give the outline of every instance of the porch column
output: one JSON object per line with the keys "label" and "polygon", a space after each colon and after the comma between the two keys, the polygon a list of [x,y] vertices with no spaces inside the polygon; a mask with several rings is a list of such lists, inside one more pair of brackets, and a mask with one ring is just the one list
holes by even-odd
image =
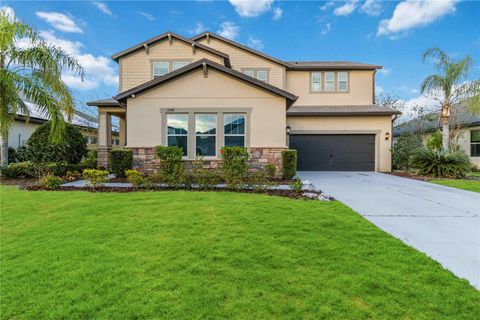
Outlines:
{"label": "porch column", "polygon": [[109,164],[109,152],[111,148],[112,141],[111,132],[112,131],[111,126],[111,115],[107,112],[99,112],[98,121],[98,166],[102,168],[108,168]]}
{"label": "porch column", "polygon": [[124,147],[126,144],[126,122],[125,115],[119,115],[119,145],[120,147]]}

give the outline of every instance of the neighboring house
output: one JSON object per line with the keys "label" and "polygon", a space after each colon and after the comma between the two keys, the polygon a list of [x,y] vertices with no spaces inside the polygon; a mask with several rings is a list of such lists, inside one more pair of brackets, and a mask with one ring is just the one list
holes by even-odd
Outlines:
{"label": "neighboring house", "polygon": [[[469,157],[471,162],[478,168],[480,168],[480,115],[473,115],[465,106],[452,112],[450,120],[451,125],[450,134],[453,144],[457,145],[459,149],[464,151]],[[434,131],[441,130],[441,125],[439,121],[439,113],[431,113],[421,117],[405,122],[394,127],[393,131],[394,141],[403,134],[419,134],[424,144]]]}
{"label": "neighboring house", "polygon": [[290,147],[298,150],[298,170],[350,170],[391,171],[391,143],[392,117],[397,111],[375,105],[375,73],[381,66],[351,62],[285,62],[210,32],[206,32],[189,39],[173,33],[167,32],[111,56],[119,65],[119,94],[112,98],[89,102],[88,105],[97,106],[99,111],[99,163],[106,165],[111,146],[109,136],[112,115],[119,118],[120,144],[134,151],[134,166],[143,171],[151,171],[155,169],[154,148],[158,145],[173,145],[182,147],[185,161],[192,161],[199,154],[203,155],[210,166],[215,167],[221,158],[219,151],[222,146],[244,146],[250,151],[252,167],[259,167],[271,162],[281,169],[281,151]]}
{"label": "neighboring house", "polygon": [[[8,138],[8,146],[12,148],[17,149],[26,145],[28,139],[35,130],[41,125],[48,121],[48,120],[43,114],[38,106],[28,101],[24,101],[30,111],[30,115],[28,117],[23,114],[17,114],[10,128]],[[97,144],[97,128],[98,124],[95,118],[79,111],[75,111],[72,119],[72,123],[79,128],[86,141],[88,150],[95,149]],[[118,132],[114,131],[112,134],[112,145],[119,145]]]}

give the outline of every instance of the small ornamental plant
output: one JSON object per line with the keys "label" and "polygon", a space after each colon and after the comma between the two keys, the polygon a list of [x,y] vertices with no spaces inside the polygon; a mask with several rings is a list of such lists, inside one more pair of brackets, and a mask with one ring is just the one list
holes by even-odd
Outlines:
{"label": "small ornamental plant", "polygon": [[152,184],[151,180],[147,177],[145,177],[141,172],[131,169],[133,170],[126,170],[126,177],[128,182],[132,184],[133,187],[138,188],[149,188],[153,185]]}
{"label": "small ornamental plant", "polygon": [[265,170],[267,177],[271,180],[273,180],[275,177],[276,173],[276,169],[275,165],[269,163],[265,165]]}
{"label": "small ornamental plant", "polygon": [[39,179],[39,185],[48,190],[54,190],[59,189],[61,185],[64,181],[59,177],[58,177],[51,174],[44,176]]}
{"label": "small ornamental plant", "polygon": [[104,170],[90,169],[85,169],[83,172],[83,177],[90,182],[91,185],[96,188],[100,186],[107,181],[108,177],[108,171]]}
{"label": "small ornamental plant", "polygon": [[182,159],[183,149],[179,147],[173,146],[156,146],[156,154],[160,161],[160,166],[158,174],[161,178],[162,181],[171,185],[178,185],[183,183],[184,177],[184,167],[182,163]]}
{"label": "small ornamental plant", "polygon": [[240,186],[242,182],[244,182],[247,176],[248,168],[248,160],[249,156],[247,150],[243,147],[224,147],[220,150],[223,160],[223,165],[222,169],[225,180],[229,187],[235,188]]}
{"label": "small ornamental plant", "polygon": [[112,173],[114,173],[117,178],[126,178],[126,173],[125,175],[126,170],[131,170],[133,166],[133,154],[132,150],[124,149],[115,149],[110,152],[110,166]]}
{"label": "small ornamental plant", "polygon": [[286,150],[282,151],[282,171],[283,177],[285,180],[289,180],[294,178],[296,174],[297,160],[297,150],[293,150],[289,149],[291,150]]}

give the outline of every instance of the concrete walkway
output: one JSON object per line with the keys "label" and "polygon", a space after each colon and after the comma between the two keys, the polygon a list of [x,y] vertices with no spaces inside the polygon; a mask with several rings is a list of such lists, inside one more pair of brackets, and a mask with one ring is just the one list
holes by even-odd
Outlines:
{"label": "concrete walkway", "polygon": [[480,194],[425,182],[378,173],[368,172],[299,172],[298,176],[312,183],[325,193],[334,197],[352,208],[380,228],[396,237],[411,246],[425,253],[459,277],[467,279],[473,286],[480,290]]}

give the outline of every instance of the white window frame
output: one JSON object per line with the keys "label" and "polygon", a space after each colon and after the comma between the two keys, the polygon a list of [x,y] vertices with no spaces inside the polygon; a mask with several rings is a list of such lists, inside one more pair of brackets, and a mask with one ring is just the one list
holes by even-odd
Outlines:
{"label": "white window frame", "polygon": [[[182,151],[182,159],[183,157],[184,159],[188,157],[189,143],[189,134],[191,129],[189,124],[190,122],[188,113],[167,113],[166,116],[166,129],[165,127],[166,135],[166,146],[169,146],[168,142],[168,138],[171,136],[184,136],[187,138],[186,155],[185,153],[184,155]],[[182,115],[186,116],[187,120],[187,133],[185,134],[174,134],[176,133],[170,134],[168,131],[168,119],[169,115]]]}
{"label": "white window frame", "polygon": [[[180,60],[176,61],[172,61],[171,64],[171,70],[169,71],[173,71],[181,68],[186,66],[191,63],[190,62],[186,60],[185,61]],[[182,66],[175,68],[174,65],[179,63],[183,65]]]}
{"label": "white window frame", "polygon": [[[170,65],[169,61],[153,61],[152,64],[152,75],[155,80],[156,77],[160,77],[165,75],[170,72]],[[164,75],[159,75],[155,74],[155,65],[157,64],[167,64],[167,73],[163,74]]]}
{"label": "white window frame", "polygon": [[242,136],[243,138],[243,147],[246,147],[247,126],[246,120],[247,122],[247,117],[245,113],[230,113],[226,112],[224,113],[223,114],[223,126],[225,126],[225,117],[229,115],[236,116],[243,116],[244,124],[244,133],[242,134],[226,134],[223,127],[223,146],[226,146],[225,139],[226,137],[230,137],[230,136],[234,137],[238,137]]}
{"label": "white window frame", "polygon": [[[264,82],[269,83],[269,69],[259,69],[251,68],[253,69],[244,68],[246,69],[242,69],[242,73],[243,73],[256,79]],[[266,80],[265,78],[264,80],[259,78],[259,72],[265,72],[266,76]]]}
{"label": "white window frame", "polygon": [[[310,88],[311,92],[321,92],[322,90],[322,73],[320,72],[311,72],[311,81]],[[317,75],[318,75],[318,89],[314,89],[314,84],[317,82],[314,82],[314,76]]]}
{"label": "white window frame", "polygon": [[[191,63],[191,61],[187,60],[153,60],[152,63],[152,78],[155,79],[156,77],[160,77],[165,75],[171,72],[187,65]],[[157,63],[166,64],[168,65],[168,72],[162,75],[156,75],[155,72],[155,64],[159,64]],[[174,68],[174,64],[177,63],[183,63],[184,65],[180,67],[176,68]]]}
{"label": "white window frame", "polygon": [[[348,84],[349,86],[348,79],[348,72],[344,71],[340,71],[338,72],[337,73],[337,91],[342,92],[347,92],[348,90]],[[345,83],[345,89],[340,89],[340,83]],[[345,80],[340,80],[340,74],[344,74],[345,76]]]}
{"label": "white window frame", "polygon": [[[328,72],[324,72],[324,91],[327,92],[335,92],[335,72],[331,71],[326,71]],[[332,80],[327,80],[327,75],[331,75],[330,74],[333,76]],[[332,88],[330,89],[329,90],[327,86],[330,84],[332,85]]]}
{"label": "white window frame", "polygon": [[[203,155],[203,157],[207,159],[212,158],[217,158],[218,154],[217,145],[217,138],[218,140],[217,134],[219,130],[218,127],[218,114],[216,113],[209,113],[207,112],[203,113],[199,112],[194,114],[194,137],[195,135],[194,143],[195,147],[194,149],[196,154],[197,137],[211,137],[211,136],[215,137],[215,154],[212,156]],[[202,133],[198,134],[196,129],[197,121],[197,116],[201,116],[202,115],[211,115],[215,117],[215,134],[204,134]],[[194,155],[197,156],[197,154]]]}

